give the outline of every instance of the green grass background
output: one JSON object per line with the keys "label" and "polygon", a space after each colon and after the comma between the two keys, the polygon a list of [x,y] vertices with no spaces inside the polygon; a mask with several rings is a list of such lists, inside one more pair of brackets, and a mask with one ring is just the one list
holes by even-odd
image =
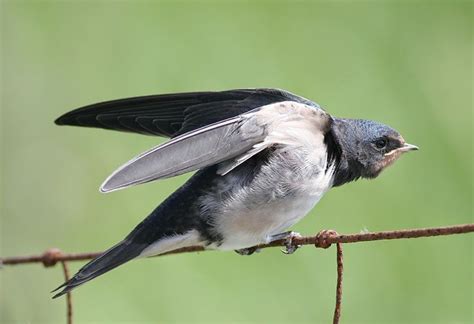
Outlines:
{"label": "green grass background", "polygon": [[[68,252],[100,251],[117,242],[156,206],[187,179],[188,175],[105,195],[98,193],[98,186],[111,171],[136,154],[163,141],[157,138],[99,130],[54,126],[53,119],[72,108],[104,100],[157,93],[251,87],[280,87],[315,100],[334,116],[376,119],[398,129],[409,142],[419,145],[422,150],[404,156],[375,181],[359,181],[331,191],[306,218],[293,229],[309,235],[325,228],[345,233],[448,225],[472,222],[473,76],[472,2],[453,1],[337,1],[333,2],[233,1],[158,1],[154,2],[110,1],[1,1],[2,106],[1,111],[1,256],[37,254],[52,246]],[[251,257],[215,252],[172,256],[132,262],[78,289],[73,295],[76,322],[259,323],[329,323],[335,300],[335,251],[307,247],[288,257],[273,248]],[[343,323],[473,323],[473,235],[345,245]],[[60,266],[48,270],[37,264],[0,269],[0,323],[52,323],[65,321],[65,300],[51,300],[49,291],[63,281]],[[73,272],[83,263],[70,263]]]}

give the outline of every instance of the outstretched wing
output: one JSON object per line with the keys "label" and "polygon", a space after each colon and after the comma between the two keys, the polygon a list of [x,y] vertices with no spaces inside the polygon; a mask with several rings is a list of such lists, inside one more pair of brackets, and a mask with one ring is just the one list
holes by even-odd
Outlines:
{"label": "outstretched wing", "polygon": [[287,101],[293,101],[320,108],[316,104],[306,99],[279,89],[240,89],[217,92],[197,92],[146,96],[122,99],[98,103],[73,110],[58,118],[55,123],[59,125],[66,125],[101,128],[113,130],[168,137],[174,137],[197,129],[213,123],[231,118],[256,108],[276,102]]}
{"label": "outstretched wing", "polygon": [[301,134],[309,133],[308,140],[314,135],[323,137],[330,127],[331,117],[321,109],[292,101],[285,101],[260,107],[241,115],[194,130],[179,136],[136,157],[125,164],[108,177],[101,187],[101,192],[108,192],[159,179],[171,177],[225,161],[218,172],[224,174],[230,171],[238,165],[264,149],[276,144],[289,145],[300,145]]}

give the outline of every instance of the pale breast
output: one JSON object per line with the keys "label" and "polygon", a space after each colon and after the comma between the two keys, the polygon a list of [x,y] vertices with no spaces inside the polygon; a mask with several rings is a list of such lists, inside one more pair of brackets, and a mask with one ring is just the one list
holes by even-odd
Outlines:
{"label": "pale breast", "polygon": [[201,210],[207,223],[221,240],[215,248],[224,249],[240,249],[267,242],[269,236],[280,233],[297,222],[306,215],[332,185],[334,167],[328,165],[327,150],[324,138],[330,119],[324,111],[303,105],[288,102],[265,107],[256,113],[256,118],[266,125],[267,135],[264,141],[268,148],[262,152],[268,154],[263,158],[257,155],[236,168],[217,179],[214,187],[200,201]]}
{"label": "pale breast", "polygon": [[326,168],[326,159],[321,159],[309,161],[307,151],[294,148],[290,151],[287,147],[276,151],[267,163],[261,169],[252,182],[233,191],[222,203],[218,214],[213,219],[215,230],[222,236],[223,241],[217,248],[226,250],[243,248],[267,242],[269,236],[283,232],[303,218],[314,206],[331,186],[332,182],[332,168]]}

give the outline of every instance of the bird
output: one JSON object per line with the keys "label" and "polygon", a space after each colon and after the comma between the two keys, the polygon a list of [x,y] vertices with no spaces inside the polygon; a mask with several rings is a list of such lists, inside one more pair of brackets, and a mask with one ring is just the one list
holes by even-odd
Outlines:
{"label": "bird", "polygon": [[340,118],[332,116],[315,102],[281,89],[267,88],[250,88],[221,91],[193,92],[144,96],[101,102],[70,111],[55,120],[55,124],[107,129],[170,138],[166,142],[138,155],[114,171],[100,186],[100,191],[106,193],[191,172],[196,171],[185,183],[159,205],[121,241],[85,265],[70,279],[53,291],[55,298],[131,260],[165,253],[180,248],[197,245],[205,248],[225,251],[234,250],[243,255],[253,254],[256,245],[286,239],[286,253],[292,253],[296,248],[290,242],[300,234],[287,230],[305,216],[320,200],[328,190],[362,178],[374,179],[405,152],[419,149],[414,145],[410,144],[393,128],[371,120]]}

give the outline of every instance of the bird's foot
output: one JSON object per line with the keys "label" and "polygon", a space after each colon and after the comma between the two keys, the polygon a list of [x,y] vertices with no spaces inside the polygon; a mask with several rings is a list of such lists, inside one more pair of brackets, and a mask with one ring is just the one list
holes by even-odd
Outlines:
{"label": "bird's foot", "polygon": [[236,250],[234,251],[240,255],[246,255],[244,256],[251,255],[254,253],[258,253],[262,250],[260,248],[254,247],[249,247],[251,248],[247,248]]}
{"label": "bird's foot", "polygon": [[285,254],[290,255],[288,254],[292,254],[302,245],[298,245],[292,243],[295,238],[299,238],[303,237],[299,233],[291,231],[285,240],[285,249],[280,251],[282,251]]}
{"label": "bird's foot", "polygon": [[276,234],[269,237],[269,242],[277,241],[278,240],[285,240],[284,244],[285,248],[286,249],[280,250],[285,254],[292,254],[301,246],[293,244],[293,240],[296,238],[300,238],[302,237],[299,233],[291,231],[287,231],[282,233]]}

